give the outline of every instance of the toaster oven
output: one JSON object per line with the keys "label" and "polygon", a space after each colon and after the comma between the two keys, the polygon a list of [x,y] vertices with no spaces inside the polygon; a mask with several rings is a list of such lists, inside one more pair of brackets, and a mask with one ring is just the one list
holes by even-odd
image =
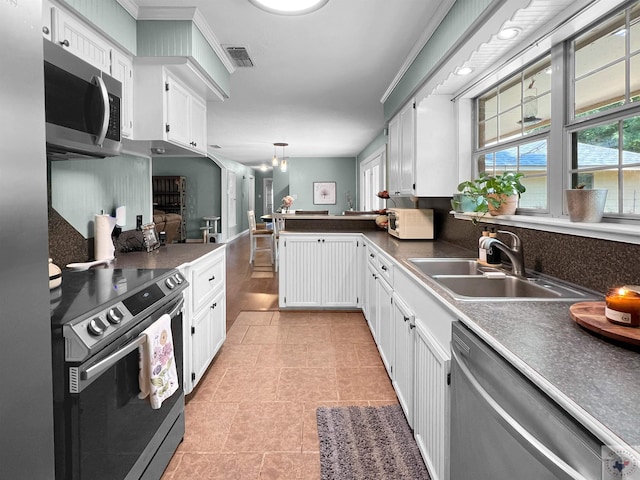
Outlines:
{"label": "toaster oven", "polygon": [[434,239],[433,209],[387,208],[388,224],[387,230],[389,234],[401,239]]}

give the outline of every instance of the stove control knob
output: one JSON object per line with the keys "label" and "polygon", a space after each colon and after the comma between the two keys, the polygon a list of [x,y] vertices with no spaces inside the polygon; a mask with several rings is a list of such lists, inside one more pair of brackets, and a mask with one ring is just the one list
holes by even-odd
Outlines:
{"label": "stove control knob", "polygon": [[109,322],[113,324],[118,324],[122,321],[123,317],[123,315],[118,308],[114,307],[114,308],[109,309],[106,316]]}
{"label": "stove control knob", "polygon": [[175,288],[176,285],[172,279],[173,278],[168,278],[165,280],[165,284],[170,290],[174,288]]}
{"label": "stove control knob", "polygon": [[104,332],[108,326],[103,320],[97,317],[91,320],[88,324],[87,329],[90,334],[94,336],[101,336]]}
{"label": "stove control knob", "polygon": [[182,276],[178,273],[177,272],[174,276],[174,278],[175,280],[178,285],[182,284],[183,280]]}

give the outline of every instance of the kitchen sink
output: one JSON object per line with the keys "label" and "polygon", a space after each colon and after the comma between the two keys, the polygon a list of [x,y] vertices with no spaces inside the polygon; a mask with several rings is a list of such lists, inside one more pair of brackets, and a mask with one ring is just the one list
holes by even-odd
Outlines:
{"label": "kitchen sink", "polygon": [[483,271],[480,269],[481,265],[478,261],[473,259],[457,258],[453,259],[449,258],[445,259],[439,258],[410,258],[406,260],[414,267],[423,273],[429,276],[440,275],[482,275]]}
{"label": "kitchen sink", "polygon": [[466,258],[410,258],[406,260],[413,268],[430,277],[451,294],[456,300],[479,301],[496,301],[509,299],[550,301],[557,300],[572,300],[579,301],[599,299],[599,294],[534,272],[527,273],[527,277],[516,276],[501,268],[485,266],[474,259]]}
{"label": "kitchen sink", "polygon": [[581,301],[598,298],[596,293],[552,280],[542,276],[530,277],[519,277],[508,275],[499,276],[469,275],[451,276],[437,275],[432,278],[440,285],[449,291],[453,297],[459,300],[471,300],[475,301],[484,300],[516,299],[523,300],[570,300]]}

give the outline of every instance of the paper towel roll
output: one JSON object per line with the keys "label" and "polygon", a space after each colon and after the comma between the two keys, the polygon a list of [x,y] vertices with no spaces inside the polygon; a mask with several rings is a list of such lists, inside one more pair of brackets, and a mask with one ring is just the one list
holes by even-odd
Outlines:
{"label": "paper towel roll", "polygon": [[115,249],[111,236],[112,231],[116,223],[116,219],[108,215],[95,215],[94,238],[95,260],[113,260]]}
{"label": "paper towel roll", "polygon": [[121,206],[116,208],[116,218],[115,216],[117,226],[122,227],[126,225],[126,206]]}

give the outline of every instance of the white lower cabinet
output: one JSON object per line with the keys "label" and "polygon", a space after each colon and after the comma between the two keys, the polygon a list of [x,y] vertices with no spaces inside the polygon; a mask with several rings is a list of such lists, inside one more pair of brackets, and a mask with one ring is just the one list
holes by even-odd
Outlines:
{"label": "white lower cabinet", "polygon": [[449,379],[450,365],[450,353],[442,348],[438,343],[420,323],[416,322],[414,362],[415,372],[414,418],[413,425],[415,438],[426,465],[433,480],[449,480],[449,427],[450,397]]}
{"label": "white lower cabinet", "polygon": [[373,337],[376,342],[378,342],[378,307],[379,299],[377,295],[377,283],[378,275],[376,267],[372,262],[367,262],[365,277],[366,299],[367,307],[365,313],[367,321]]}
{"label": "white lower cabinet", "polygon": [[343,308],[355,308],[359,306],[359,294],[358,249],[361,243],[360,235],[337,235],[301,234],[289,235],[281,234],[279,242],[279,307],[284,308],[322,307]]}
{"label": "white lower cabinet", "polygon": [[423,458],[433,480],[449,480],[450,455],[449,450],[449,388],[451,325],[455,318],[453,314],[395,261],[368,243],[368,261],[365,269],[368,307],[367,318],[383,362],[388,372],[400,404],[411,427]]}
{"label": "white lower cabinet", "polygon": [[410,426],[413,427],[414,402],[414,346],[415,316],[397,293],[394,293],[393,298],[392,317],[393,327],[394,349],[393,375],[392,382],[400,404],[404,412]]}
{"label": "white lower cabinet", "polygon": [[216,354],[222,346],[226,338],[226,247],[222,246],[193,262],[183,265],[179,268],[190,284],[186,294],[185,312],[183,329],[184,333],[184,387],[185,393],[190,393],[202,377]]}
{"label": "white lower cabinet", "polygon": [[378,302],[378,311],[377,315],[378,323],[378,330],[377,345],[384,365],[391,379],[393,379],[394,373],[394,353],[395,347],[392,304],[393,290],[391,285],[380,276],[376,279],[377,285],[376,289]]}

